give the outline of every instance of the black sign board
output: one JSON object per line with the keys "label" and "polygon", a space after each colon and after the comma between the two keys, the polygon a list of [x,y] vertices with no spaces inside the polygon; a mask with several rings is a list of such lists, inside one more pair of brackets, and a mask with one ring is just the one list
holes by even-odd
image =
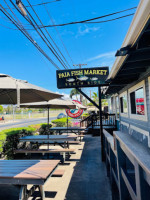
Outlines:
{"label": "black sign board", "polygon": [[92,87],[101,86],[105,85],[105,81],[109,73],[109,68],[107,67],[99,67],[95,68],[85,68],[81,69],[65,70],[57,70],[57,85],[58,89],[67,88],[88,87]]}

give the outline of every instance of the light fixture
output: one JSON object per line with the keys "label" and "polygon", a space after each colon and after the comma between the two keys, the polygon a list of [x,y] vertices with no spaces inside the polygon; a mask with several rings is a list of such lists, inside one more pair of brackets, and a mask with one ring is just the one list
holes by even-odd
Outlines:
{"label": "light fixture", "polygon": [[129,54],[130,50],[130,46],[125,46],[127,47],[123,47],[118,50],[117,51],[115,55],[116,56],[124,56],[128,54]]}

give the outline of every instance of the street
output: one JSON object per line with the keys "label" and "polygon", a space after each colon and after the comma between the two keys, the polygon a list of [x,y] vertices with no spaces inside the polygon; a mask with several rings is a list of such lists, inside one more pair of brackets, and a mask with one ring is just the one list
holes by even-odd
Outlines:
{"label": "street", "polygon": [[[23,119],[19,120],[16,122],[12,122],[8,123],[10,122],[2,123],[0,125],[0,130],[2,130],[12,128],[22,127],[26,127],[30,125],[35,124],[45,123],[47,122],[47,118],[37,118],[35,119]],[[56,117],[50,117],[49,119],[50,121],[56,119]]]}

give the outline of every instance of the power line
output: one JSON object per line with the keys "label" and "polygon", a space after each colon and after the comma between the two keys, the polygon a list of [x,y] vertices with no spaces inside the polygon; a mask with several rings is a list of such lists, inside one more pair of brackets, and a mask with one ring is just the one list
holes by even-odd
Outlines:
{"label": "power line", "polygon": [[101,21],[93,22],[85,22],[86,24],[90,24],[103,23],[113,21],[127,17],[134,15],[136,13],[132,13],[130,14],[118,17],[113,19]]}
{"label": "power line", "polygon": [[11,15],[5,10],[1,4],[0,5],[0,9],[3,14],[18,28],[29,41],[43,54],[57,69],[61,69],[52,61],[51,57],[50,59],[49,57],[40,47],[32,38],[33,37],[29,37],[20,27]]}
{"label": "power line", "polygon": [[[42,30],[40,29],[41,32],[47,41],[50,45],[53,50],[51,50],[52,52],[63,66],[64,68],[68,68],[68,67],[64,62],[57,52],[48,39]],[[62,53],[58,47],[49,33],[45,27],[44,28],[45,30],[48,35],[53,42],[56,47],[57,48],[59,52],[65,60],[67,63],[69,65]],[[43,26],[44,26],[40,18],[30,3],[29,0],[27,0],[27,1],[31,7],[34,13],[42,25]],[[26,8],[27,7],[24,7],[30,16],[31,18],[37,26],[38,26],[36,22],[29,12]],[[22,5],[24,6],[23,3]]]}
{"label": "power line", "polygon": [[[52,0],[54,1],[45,2],[37,4],[34,4],[31,6],[35,7],[36,6],[40,6],[48,4],[55,2],[62,1],[60,0]],[[26,5],[28,6],[25,7],[32,7],[30,6]],[[10,8],[4,8],[6,9],[10,9]],[[12,8],[11,9],[15,9],[16,8]]]}
{"label": "power line", "polygon": [[52,25],[47,25],[44,27],[49,27],[60,26],[73,25],[71,24],[85,23],[95,20],[103,18],[114,15],[124,12],[135,9],[137,7],[133,7],[128,9],[127,9],[116,12],[101,16],[93,18],[91,18],[86,20],[76,21],[67,23]]}
{"label": "power line", "polygon": [[[49,45],[50,44],[51,45],[48,39],[44,39],[45,37],[44,33],[43,32],[38,25],[34,19],[25,6],[21,3],[22,8],[25,9],[24,12],[28,12],[26,13],[23,14],[16,6],[13,2],[12,0],[9,1],[12,3],[12,4],[25,19],[32,25],[34,29],[32,30],[36,30],[36,31],[43,41],[47,46],[53,54],[58,60],[62,65],[65,69],[65,66],[64,65],[59,58],[53,50]],[[47,43],[48,40],[49,44]],[[18,1],[19,3],[21,2],[19,1]],[[29,17],[30,15],[31,19]],[[42,33],[43,35],[43,36],[41,35]],[[28,15],[26,14],[28,13]],[[32,21],[33,19],[33,23]],[[35,26],[34,24],[35,22]],[[38,30],[39,28],[39,32]]]}
{"label": "power line", "polygon": [[[134,7],[130,8],[123,10],[112,13],[97,17],[88,19],[87,20],[77,21],[66,23],[60,24],[50,25],[46,25],[43,27],[50,27],[63,26],[75,24],[82,23],[90,23],[88,22],[103,18],[107,17],[121,13],[131,10],[135,9],[138,7]],[[22,16],[22,14],[11,0],[10,0],[11,2],[14,6],[20,13]],[[115,18],[112,20],[119,19],[119,17],[118,17],[116,18]],[[122,15],[122,18],[127,16],[128,15],[124,15],[123,17]],[[101,23],[101,21],[99,22],[93,22],[96,23]],[[31,24],[26,24],[26,26],[30,25]],[[106,22],[110,20],[108,20],[103,21]],[[43,28],[42,26],[39,28]],[[135,13],[130,14],[132,15]]]}
{"label": "power line", "polygon": [[[59,32],[57,28],[58,27],[54,27],[62,44],[64,48],[72,63],[73,63],[73,61],[65,45]],[[44,6],[47,13],[53,25],[55,25],[54,21],[51,15],[50,14],[49,10],[47,9],[46,5],[43,4],[43,6]],[[42,1],[43,1],[44,0],[42,0]]]}
{"label": "power line", "polygon": [[[109,20],[102,21],[92,22],[85,22],[82,24],[86,23],[84,24],[93,24],[100,23],[104,23],[117,20],[131,16],[135,14],[136,13],[132,13],[130,14],[121,16],[121,17],[114,18]],[[14,29],[10,27],[6,26],[8,27],[5,27],[13,30],[17,30],[19,29]],[[46,28],[50,27],[47,25],[42,27],[41,25],[40,28],[48,27]],[[28,28],[25,30],[33,30],[35,29]],[[4,26],[3,24],[2,26]]]}

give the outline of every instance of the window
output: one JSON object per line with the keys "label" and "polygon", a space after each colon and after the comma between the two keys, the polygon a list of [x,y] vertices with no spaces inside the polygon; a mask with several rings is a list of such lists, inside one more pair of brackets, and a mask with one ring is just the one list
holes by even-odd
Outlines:
{"label": "window", "polygon": [[144,98],[144,91],[143,87],[140,88],[130,93],[130,98],[131,110],[131,114],[144,115],[145,115],[145,111]]}
{"label": "window", "polygon": [[120,98],[120,101],[121,113],[123,113],[127,114],[128,110],[127,112],[127,95],[126,94],[124,95]]}

